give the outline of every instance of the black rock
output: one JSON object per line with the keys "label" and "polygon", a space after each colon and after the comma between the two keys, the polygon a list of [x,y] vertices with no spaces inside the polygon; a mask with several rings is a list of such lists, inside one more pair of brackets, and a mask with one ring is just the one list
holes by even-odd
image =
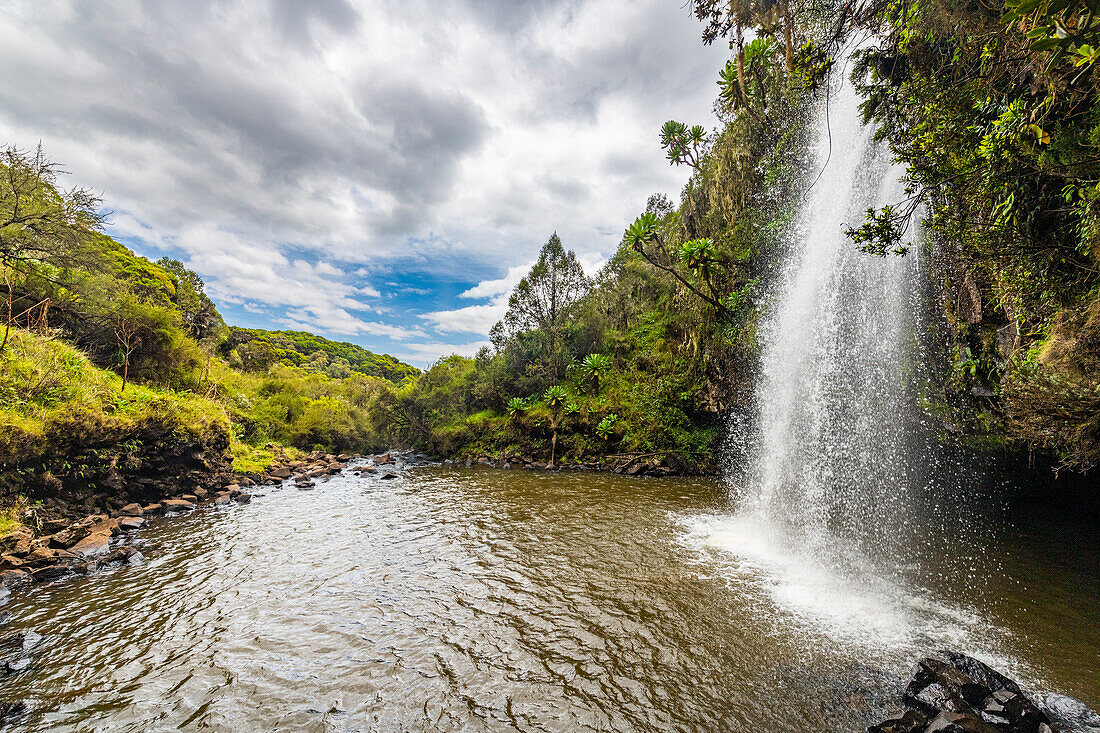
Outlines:
{"label": "black rock", "polygon": [[867,729],[868,733],[922,733],[929,722],[927,717],[915,710],[910,709],[898,716],[886,720],[876,725],[871,726]]}
{"label": "black rock", "polygon": [[23,714],[26,710],[26,704],[21,701],[0,701],[0,723],[7,722]]}

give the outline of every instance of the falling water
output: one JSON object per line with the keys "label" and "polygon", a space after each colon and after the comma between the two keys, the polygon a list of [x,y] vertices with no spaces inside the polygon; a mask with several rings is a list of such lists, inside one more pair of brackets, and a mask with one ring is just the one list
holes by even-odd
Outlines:
{"label": "falling water", "polygon": [[901,198],[900,169],[891,163],[887,149],[873,141],[873,129],[861,124],[857,94],[846,82],[835,90],[819,124],[817,157],[824,167],[803,205],[795,244],[785,266],[763,334],[764,352],[758,398],[761,412],[756,447],[750,467],[751,493],[746,497],[754,513],[783,522],[804,541],[817,545],[843,533],[875,541],[863,543],[883,551],[884,530],[898,521],[909,473],[913,389],[910,362],[917,306],[913,258],[877,258],[861,253],[845,235],[845,226],[861,221],[867,210]]}
{"label": "falling water", "polygon": [[[941,527],[927,533],[931,503],[920,496],[944,495],[943,466],[935,466],[937,453],[916,405],[921,370],[918,344],[921,280],[916,250],[908,257],[876,257],[861,253],[845,233],[846,226],[861,224],[867,211],[904,198],[901,169],[861,118],[858,95],[846,81],[837,81],[820,110],[816,133],[818,177],[806,194],[788,253],[770,300],[761,334],[762,364],[756,399],[759,414],[746,434],[738,436],[744,457],[731,468],[729,480],[737,509],[734,516],[694,518],[690,523],[689,540],[736,559],[730,573],[748,582],[765,582],[777,606],[823,630],[828,643],[849,639],[867,647],[912,650],[930,644],[968,646],[980,621],[965,611],[941,604],[913,577],[914,555],[926,538],[952,536]],[[988,628],[979,634],[988,642]]]}

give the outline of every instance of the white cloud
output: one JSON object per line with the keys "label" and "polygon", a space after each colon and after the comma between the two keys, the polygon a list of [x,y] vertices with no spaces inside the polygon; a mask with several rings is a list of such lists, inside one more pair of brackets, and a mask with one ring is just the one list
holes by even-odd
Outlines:
{"label": "white cloud", "polygon": [[505,276],[498,279],[481,281],[477,285],[462,292],[459,296],[463,298],[478,299],[510,294],[512,290],[530,269],[533,263],[528,263],[511,267]]}

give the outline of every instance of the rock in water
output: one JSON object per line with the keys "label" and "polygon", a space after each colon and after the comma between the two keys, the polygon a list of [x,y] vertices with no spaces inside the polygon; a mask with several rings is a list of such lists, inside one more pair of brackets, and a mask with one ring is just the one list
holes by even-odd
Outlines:
{"label": "rock in water", "polygon": [[130,531],[135,530],[143,526],[145,520],[139,516],[129,516],[118,519],[118,526],[124,531]]}
{"label": "rock in water", "polygon": [[120,514],[126,516],[132,516],[141,517],[144,513],[144,509],[138,503],[132,503],[125,506],[120,510]]}
{"label": "rock in water", "polygon": [[910,709],[898,716],[886,720],[868,728],[868,733],[920,733],[927,727],[928,719],[918,711]]}
{"label": "rock in water", "polygon": [[1024,695],[1018,684],[977,659],[959,653],[944,651],[919,661],[912,680],[904,690],[903,701],[914,709],[899,717],[889,719],[867,729],[871,733],[1056,733],[1051,720],[1039,707]]}

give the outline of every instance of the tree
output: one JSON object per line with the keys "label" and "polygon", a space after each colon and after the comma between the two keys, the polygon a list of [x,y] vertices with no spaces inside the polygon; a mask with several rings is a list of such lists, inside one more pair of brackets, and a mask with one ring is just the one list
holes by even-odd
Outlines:
{"label": "tree", "polygon": [[[716,265],[729,263],[715,259],[713,243],[708,239],[694,240],[686,243],[675,256],[670,252],[658,216],[651,212],[645,212],[626,229],[625,238],[631,248],[652,265],[670,274],[693,294],[711,306],[723,316],[729,316],[729,310],[723,302],[723,296],[710,276]],[[681,273],[676,265],[678,259],[702,283],[697,286]]]}
{"label": "tree", "polygon": [[598,397],[600,390],[600,380],[607,373],[610,368],[610,360],[606,355],[600,354],[589,354],[581,363],[581,368],[582,372],[592,383],[594,392]]}
{"label": "tree", "polygon": [[199,341],[203,340],[222,322],[214,304],[204,292],[204,282],[198,274],[184,266],[179,260],[164,257],[157,261],[157,264],[175,276],[176,286],[173,301],[180,310],[189,335]]}
{"label": "tree", "polygon": [[75,249],[76,244],[84,233],[97,229],[103,223],[104,215],[98,211],[101,200],[86,188],[75,188],[65,191],[56,187],[60,166],[47,160],[40,145],[33,154],[15,147],[7,147],[0,155],[0,262],[17,269],[29,261],[44,259],[56,260]]}
{"label": "tree", "polygon": [[140,331],[142,326],[137,320],[121,312],[116,318],[114,326],[114,333],[118,344],[123,370],[123,380],[121,390],[124,394],[128,380],[131,357],[141,341]]}
{"label": "tree", "polygon": [[503,319],[492,328],[491,337],[498,348],[515,335],[532,330],[537,331],[543,346],[544,368],[551,380],[557,380],[561,373],[561,336],[574,305],[589,291],[590,283],[574,252],[565,250],[559,237],[555,232],[540,251],[539,259],[529,272],[515,287],[509,299],[509,307]]}

